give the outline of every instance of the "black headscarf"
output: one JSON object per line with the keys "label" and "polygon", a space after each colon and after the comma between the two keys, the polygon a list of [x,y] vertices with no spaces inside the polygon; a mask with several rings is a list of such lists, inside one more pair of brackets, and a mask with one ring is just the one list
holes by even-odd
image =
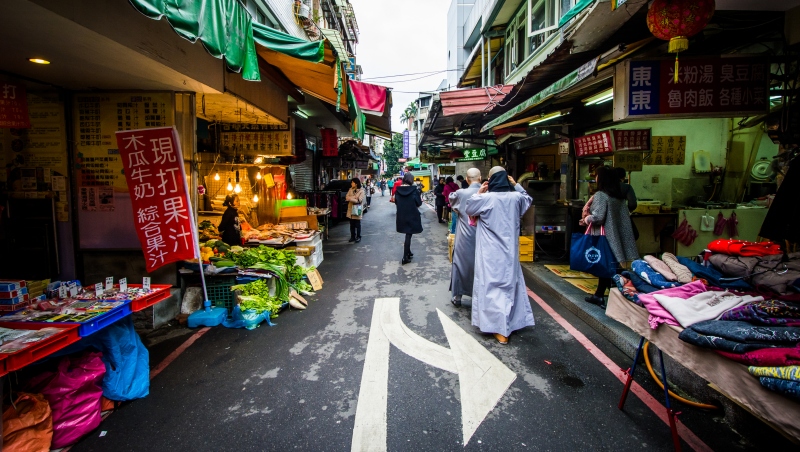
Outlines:
{"label": "black headscarf", "polygon": [[513,187],[508,179],[508,175],[506,171],[498,171],[491,176],[489,180],[489,184],[488,189],[489,192],[507,192],[514,191]]}

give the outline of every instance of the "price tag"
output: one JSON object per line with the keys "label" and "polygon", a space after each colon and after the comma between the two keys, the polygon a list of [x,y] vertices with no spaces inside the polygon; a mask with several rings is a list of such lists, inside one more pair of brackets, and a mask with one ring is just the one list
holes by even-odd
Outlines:
{"label": "price tag", "polygon": [[125,293],[127,292],[127,278],[123,278],[119,280],[120,292]]}
{"label": "price tag", "polygon": [[306,276],[307,276],[312,287],[314,291],[318,291],[322,289],[323,284],[322,279],[318,271],[315,269],[312,271],[308,272]]}
{"label": "price tag", "polygon": [[105,280],[105,290],[112,290],[113,288],[113,277],[106,277]]}
{"label": "price tag", "polygon": [[151,278],[149,277],[143,277],[143,281],[142,285],[144,290],[146,291],[150,291],[151,283]]}
{"label": "price tag", "polygon": [[102,283],[99,283],[95,284],[95,286],[96,298],[101,298],[103,294],[104,288],[103,290],[103,285]]}
{"label": "price tag", "polygon": [[67,298],[68,292],[68,287],[65,285],[61,285],[59,288],[59,292],[58,297],[62,299]]}
{"label": "price tag", "polygon": [[73,283],[69,285],[69,296],[72,298],[76,297],[78,294],[78,289],[76,284]]}

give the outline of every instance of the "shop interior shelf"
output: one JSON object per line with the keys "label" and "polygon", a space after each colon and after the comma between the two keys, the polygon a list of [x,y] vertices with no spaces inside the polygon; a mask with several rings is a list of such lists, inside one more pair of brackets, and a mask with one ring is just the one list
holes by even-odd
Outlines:
{"label": "shop interior shelf", "polygon": [[0,354],[0,376],[4,375],[9,372],[19,370],[28,365],[46,357],[80,340],[79,330],[80,324],[39,324],[15,322],[8,322],[6,323],[0,323],[1,327],[15,329],[34,329],[36,330],[49,327],[55,327],[63,330],[24,349],[10,354]]}
{"label": "shop interior shelf", "polygon": [[[138,312],[165,300],[171,295],[170,290],[172,286],[165,284],[152,284],[150,288],[154,291],[149,294],[131,301],[131,312]],[[136,288],[140,288],[142,285],[135,284],[131,284],[127,287]]]}

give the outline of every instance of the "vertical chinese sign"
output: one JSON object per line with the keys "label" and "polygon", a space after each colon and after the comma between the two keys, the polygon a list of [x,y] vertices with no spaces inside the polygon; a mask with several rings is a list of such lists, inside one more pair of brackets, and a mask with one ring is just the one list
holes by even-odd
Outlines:
{"label": "vertical chinese sign", "polygon": [[667,116],[680,117],[727,117],[765,113],[768,111],[768,90],[769,66],[765,60],[751,57],[735,57],[731,58],[703,58],[681,59],[678,71],[678,83],[675,82],[675,60],[633,60],[626,64],[619,65],[615,76],[625,81],[620,87],[626,94],[615,99],[614,120],[655,118]]}
{"label": "vertical chinese sign", "polygon": [[145,256],[147,271],[151,272],[166,264],[196,257],[196,241],[193,215],[189,198],[180,143],[174,127],[123,131],[115,132],[120,157],[131,197],[135,227]]}
{"label": "vertical chinese sign", "polygon": [[404,158],[408,159],[410,154],[410,137],[409,132],[406,128],[403,133],[403,158]]}
{"label": "vertical chinese sign", "polygon": [[31,124],[28,112],[28,108],[26,92],[24,85],[11,82],[0,81],[0,128],[30,128]]}
{"label": "vertical chinese sign", "polygon": [[644,165],[682,165],[685,163],[686,147],[686,136],[652,136],[652,152],[648,154],[644,161]]}
{"label": "vertical chinese sign", "polygon": [[321,130],[322,140],[322,155],[325,157],[338,157],[338,139],[336,129],[325,128]]}

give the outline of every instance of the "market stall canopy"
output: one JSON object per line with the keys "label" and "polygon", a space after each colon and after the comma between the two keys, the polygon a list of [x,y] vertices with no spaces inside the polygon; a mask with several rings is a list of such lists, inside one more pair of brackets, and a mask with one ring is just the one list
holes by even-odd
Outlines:
{"label": "market stall canopy", "polygon": [[[468,62],[465,68],[464,72],[459,81],[459,87],[468,87],[481,84],[482,75],[482,69],[481,50],[486,50],[477,44],[467,60]],[[504,40],[504,36],[496,36],[489,38],[489,46],[490,58],[493,59],[503,48]]]}

